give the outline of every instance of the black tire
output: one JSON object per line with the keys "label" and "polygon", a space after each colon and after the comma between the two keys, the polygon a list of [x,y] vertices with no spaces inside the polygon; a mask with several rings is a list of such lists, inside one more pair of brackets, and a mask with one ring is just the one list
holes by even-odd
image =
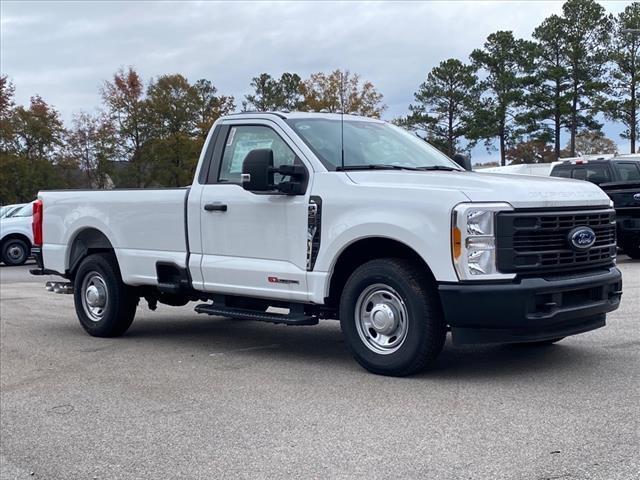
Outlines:
{"label": "black tire", "polygon": [[[132,288],[125,285],[122,281],[117,261],[114,255],[105,253],[88,255],[81,263],[76,273],[74,281],[74,300],[77,316],[83,328],[91,335],[97,337],[114,337],[124,335],[134,319],[139,298],[134,292]],[[87,292],[93,286],[99,301],[94,306],[90,306],[90,297]]]}
{"label": "black tire", "polygon": [[[384,258],[370,261],[358,267],[348,279],[342,293],[339,310],[342,331],[352,355],[364,368],[375,374],[394,376],[405,376],[419,372],[434,361],[443,348],[446,336],[446,327],[436,287],[424,269],[405,259]],[[379,334],[373,327],[379,327],[374,324],[365,332],[365,322],[358,319],[364,317],[355,311],[373,312],[369,318],[373,319],[377,312],[381,312],[383,328],[388,318],[401,318],[402,315],[387,315],[387,311],[406,313],[405,328],[392,327],[400,323],[393,320],[385,327],[391,329],[387,336]],[[394,347],[388,347],[394,342],[401,342]]]}
{"label": "black tire", "polygon": [[30,247],[28,243],[21,239],[17,238],[12,238],[5,241],[2,246],[1,258],[4,263],[9,266],[16,266],[23,265],[29,257],[30,251]]}

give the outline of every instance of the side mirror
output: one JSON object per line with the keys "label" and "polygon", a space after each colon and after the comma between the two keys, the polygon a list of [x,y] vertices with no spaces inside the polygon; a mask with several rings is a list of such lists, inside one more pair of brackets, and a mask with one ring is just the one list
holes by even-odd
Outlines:
{"label": "side mirror", "polygon": [[465,155],[457,153],[452,158],[453,161],[457,164],[463,168],[468,171],[472,171],[472,166],[471,161],[469,157]]}
{"label": "side mirror", "polygon": [[[242,185],[245,190],[256,192],[278,192],[288,195],[301,195],[305,193],[308,180],[308,176],[306,168],[302,165],[282,165],[277,168],[274,167],[273,152],[271,149],[256,149],[249,152],[243,161],[242,174]],[[281,181],[277,184],[274,183],[274,174],[279,173],[282,177],[289,177],[288,181]]]}
{"label": "side mirror", "polygon": [[242,185],[245,190],[262,192],[269,191],[274,189],[273,160],[273,151],[270,149],[256,149],[250,151],[244,159],[242,169]]}

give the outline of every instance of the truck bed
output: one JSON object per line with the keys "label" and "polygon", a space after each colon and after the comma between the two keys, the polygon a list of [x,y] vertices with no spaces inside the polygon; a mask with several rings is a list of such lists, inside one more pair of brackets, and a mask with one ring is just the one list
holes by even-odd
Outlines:
{"label": "truck bed", "polygon": [[63,272],[69,267],[69,258],[74,239],[85,229],[95,228],[105,235],[115,251],[124,282],[131,285],[153,285],[157,284],[156,263],[164,261],[185,267],[187,255],[187,240],[185,226],[185,203],[189,189],[185,188],[170,189],[148,189],[44,191],[38,194],[44,205],[43,224],[44,237],[43,256],[47,269]]}

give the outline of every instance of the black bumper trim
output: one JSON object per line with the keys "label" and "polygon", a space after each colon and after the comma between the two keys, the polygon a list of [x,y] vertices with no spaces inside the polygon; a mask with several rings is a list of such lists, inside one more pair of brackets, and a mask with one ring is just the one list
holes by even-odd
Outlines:
{"label": "black bumper trim", "polygon": [[618,308],[622,291],[622,275],[617,268],[613,267],[586,275],[558,278],[524,278],[514,283],[454,284],[440,284],[439,291],[446,321],[451,327],[454,343],[502,343],[546,340],[580,333],[604,326],[606,313]]}

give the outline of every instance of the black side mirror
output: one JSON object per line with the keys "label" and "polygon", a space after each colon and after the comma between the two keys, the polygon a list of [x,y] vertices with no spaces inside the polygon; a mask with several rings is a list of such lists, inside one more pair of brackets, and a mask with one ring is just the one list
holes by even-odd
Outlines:
{"label": "black side mirror", "polygon": [[[256,149],[249,152],[243,161],[242,174],[242,185],[245,190],[256,192],[276,191],[288,195],[300,195],[305,193],[308,180],[308,176],[306,168],[302,165],[282,165],[277,168],[274,167],[273,152],[271,149]],[[282,181],[277,184],[274,183],[274,174],[277,173],[284,177],[289,177],[288,181]]]}
{"label": "black side mirror", "polygon": [[451,158],[457,164],[463,168],[468,171],[472,171],[472,166],[470,158],[468,156],[458,153]]}
{"label": "black side mirror", "polygon": [[273,151],[270,149],[256,149],[250,151],[244,159],[242,169],[242,184],[244,189],[250,191],[261,191],[259,192],[269,191],[274,189],[273,160]]}

